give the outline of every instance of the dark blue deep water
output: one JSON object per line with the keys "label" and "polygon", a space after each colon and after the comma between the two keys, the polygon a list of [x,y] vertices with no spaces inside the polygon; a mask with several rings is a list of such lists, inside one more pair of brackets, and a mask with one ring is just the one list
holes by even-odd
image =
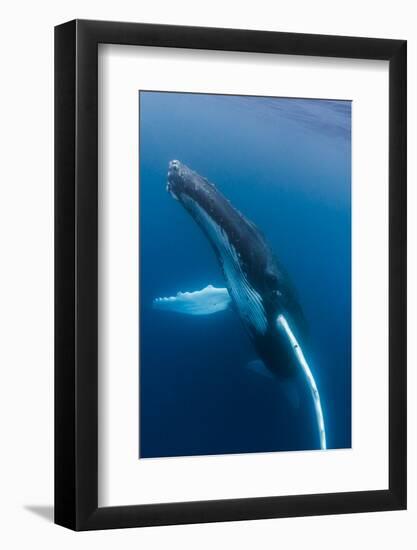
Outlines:
{"label": "dark blue deep water", "polygon": [[257,356],[236,314],[229,310],[209,316],[190,316],[151,309],[155,297],[202,289],[209,284],[224,288],[225,283],[215,256],[206,238],[187,212],[166,191],[168,163],[173,159],[179,160],[214,183],[244,215],[260,228],[280,261],[286,268],[297,291],[308,325],[306,341],[301,343],[319,389],[324,413],[328,448],[351,447],[351,102],[338,101],[148,92],[140,93],[140,457],[152,457],[316,449],[320,446],[310,393],[302,393],[299,408],[292,407],[277,382],[245,367]]}

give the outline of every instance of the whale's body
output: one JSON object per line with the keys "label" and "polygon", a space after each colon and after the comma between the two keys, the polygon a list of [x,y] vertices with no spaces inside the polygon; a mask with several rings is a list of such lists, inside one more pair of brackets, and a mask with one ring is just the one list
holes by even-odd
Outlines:
{"label": "whale's body", "polygon": [[288,276],[275,257],[265,239],[257,227],[237,210],[212,183],[178,161],[171,161],[169,165],[167,190],[189,213],[205,234],[213,249],[223,272],[227,289],[217,289],[211,286],[193,293],[180,293],[170,298],[161,298],[154,300],[154,307],[195,315],[216,313],[232,306],[240,318],[255,348],[267,371],[278,378],[289,379],[303,371],[309,384],[315,406],[320,436],[320,446],[326,448],[323,417],[317,388],[299,343],[302,336],[303,317],[302,310]]}

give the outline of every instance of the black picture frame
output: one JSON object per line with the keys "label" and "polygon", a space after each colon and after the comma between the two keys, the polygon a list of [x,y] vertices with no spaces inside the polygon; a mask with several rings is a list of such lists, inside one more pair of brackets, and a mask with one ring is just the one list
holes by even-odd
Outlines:
{"label": "black picture frame", "polygon": [[[332,514],[406,509],[406,175],[406,41],[212,28],[206,28],[79,20],[75,20],[55,27],[55,523],[76,530],[85,530]],[[98,45],[103,43],[328,57],[389,60],[389,488],[384,490],[237,499],[110,507],[98,507],[98,313]]]}

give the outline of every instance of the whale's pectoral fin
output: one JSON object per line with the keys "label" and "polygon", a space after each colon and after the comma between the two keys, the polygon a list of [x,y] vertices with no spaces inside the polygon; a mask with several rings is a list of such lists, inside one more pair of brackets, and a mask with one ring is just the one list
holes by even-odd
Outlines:
{"label": "whale's pectoral fin", "polygon": [[292,348],[294,356],[299,366],[303,372],[308,386],[310,390],[313,400],[316,416],[321,449],[326,449],[326,436],[324,420],[320,397],[318,389],[312,372],[307,362],[299,343],[286,318],[283,314],[279,314],[276,320],[277,329],[287,338]]}
{"label": "whale's pectoral fin", "polygon": [[156,309],[191,315],[210,315],[227,309],[231,303],[231,298],[226,288],[217,288],[210,285],[201,290],[192,292],[178,292],[175,296],[155,298],[153,301],[153,307]]}

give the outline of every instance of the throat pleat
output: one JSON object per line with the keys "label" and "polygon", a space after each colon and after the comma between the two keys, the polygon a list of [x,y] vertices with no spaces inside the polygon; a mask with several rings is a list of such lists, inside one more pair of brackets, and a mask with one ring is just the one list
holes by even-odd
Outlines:
{"label": "throat pleat", "polygon": [[230,242],[226,233],[199,205],[193,202],[192,207],[195,218],[204,229],[218,253],[229,288],[230,294],[241,315],[251,332],[255,331],[261,334],[266,332],[268,325],[264,307],[261,296],[258,293],[250,284],[246,274],[243,270],[241,264],[237,251]]}

